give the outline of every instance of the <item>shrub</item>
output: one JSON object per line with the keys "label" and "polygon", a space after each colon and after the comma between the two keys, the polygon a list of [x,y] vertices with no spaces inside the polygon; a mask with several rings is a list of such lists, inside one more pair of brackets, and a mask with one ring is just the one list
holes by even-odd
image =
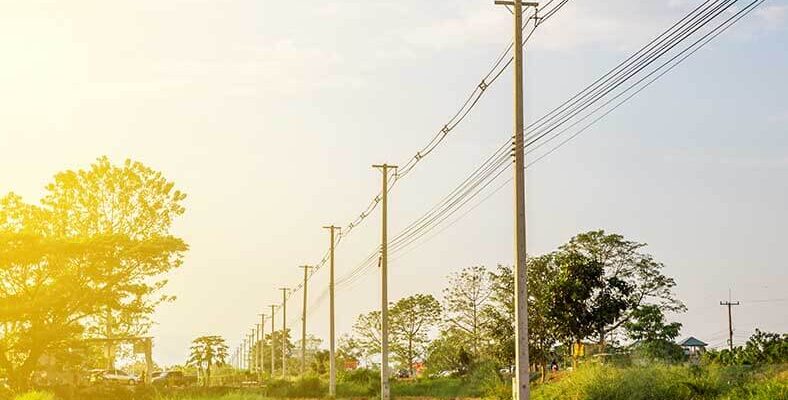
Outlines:
{"label": "shrub", "polygon": [[766,380],[748,383],[742,387],[733,390],[722,399],[727,400],[788,400],[788,381],[776,377]]}
{"label": "shrub", "polygon": [[54,394],[46,392],[33,391],[15,397],[14,400],[55,400]]}
{"label": "shrub", "polygon": [[538,400],[578,399],[591,400],[649,400],[653,399],[670,400],[679,400],[690,399],[690,390],[680,384],[681,378],[672,367],[650,367],[646,368],[634,367],[623,369],[597,365],[591,365],[579,369],[568,375],[562,380],[553,384],[539,386],[534,392],[533,399]]}
{"label": "shrub", "polygon": [[374,396],[380,393],[380,374],[379,370],[361,368],[345,372],[342,376],[337,386],[337,395],[340,397],[347,397]]}
{"label": "shrub", "polygon": [[288,393],[288,397],[322,397],[327,391],[327,387],[323,386],[319,377],[313,375],[311,376],[307,376],[300,378],[293,383]]}

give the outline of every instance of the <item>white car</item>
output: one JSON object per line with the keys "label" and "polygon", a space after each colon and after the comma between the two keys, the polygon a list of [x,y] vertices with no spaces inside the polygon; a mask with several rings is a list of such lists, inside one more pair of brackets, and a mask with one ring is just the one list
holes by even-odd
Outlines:
{"label": "white car", "polygon": [[122,384],[135,385],[139,382],[139,378],[136,376],[119,369],[113,369],[109,370],[102,370],[95,374],[96,380],[109,383],[118,383]]}

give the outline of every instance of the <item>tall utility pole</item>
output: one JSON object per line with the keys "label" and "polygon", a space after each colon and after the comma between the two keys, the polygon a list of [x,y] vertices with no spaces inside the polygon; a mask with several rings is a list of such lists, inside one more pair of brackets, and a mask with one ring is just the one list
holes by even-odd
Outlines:
{"label": "tall utility pole", "polygon": [[257,371],[259,376],[262,367],[260,362],[261,346],[261,337],[260,332],[261,328],[261,324],[257,322],[256,327],[256,340],[255,344],[254,363],[256,367],[256,371]]}
{"label": "tall utility pole", "polygon": [[329,317],[330,321],[329,334],[329,397],[336,397],[336,378],[335,355],[335,308],[334,285],[335,257],[334,259],[335,241],[335,231],[341,228],[331,225],[322,227],[330,230],[330,251],[329,284]]}
{"label": "tall utility pole", "polygon": [[255,332],[255,328],[250,328],[250,332],[251,332],[250,336],[249,347],[249,356],[248,354],[249,362],[249,369],[250,373],[254,373],[255,364],[254,363],[254,342],[256,334]]}
{"label": "tall utility pole", "polygon": [[275,311],[276,305],[270,305],[271,309],[271,318],[270,316],[271,324],[271,377],[273,377],[275,370],[275,347],[274,343],[275,343],[274,339],[275,327]]}
{"label": "tall utility pole", "polygon": [[261,336],[258,361],[260,366],[260,375],[261,383],[264,374],[264,370],[265,362],[264,358],[265,340],[264,332],[265,326],[265,319],[266,315],[262,313],[258,315],[261,317],[260,330],[260,338]]}
{"label": "tall utility pole", "polygon": [[514,24],[514,37],[513,41],[514,55],[514,131],[515,227],[515,330],[516,341],[515,364],[516,369],[515,380],[516,387],[514,394],[515,400],[526,400],[530,399],[528,336],[527,283],[526,249],[525,174],[523,95],[523,44],[522,35],[524,7],[538,7],[538,3],[515,0],[508,1],[496,0],[495,4],[513,6]]}
{"label": "tall utility pole", "polygon": [[379,168],[382,172],[382,192],[381,196],[382,218],[381,251],[381,350],[382,354],[381,363],[381,400],[390,400],[390,394],[388,364],[388,313],[387,278],[387,255],[388,251],[387,234],[387,209],[388,181],[389,169],[397,169],[394,165],[383,164],[381,165],[373,165],[374,168]]}
{"label": "tall utility pole", "polygon": [[729,295],[729,300],[724,302],[720,300],[720,305],[727,306],[728,315],[729,333],[729,339],[728,341],[730,350],[733,351],[733,339],[732,316],[732,306],[740,305],[740,301],[732,302]]}
{"label": "tall utility pole", "polygon": [[287,322],[286,319],[287,315],[286,310],[287,296],[289,289],[287,288],[279,288],[282,292],[283,297],[282,310],[282,333],[281,337],[282,357],[282,378],[286,378],[287,372],[287,362],[286,358],[287,348],[286,333],[287,335],[286,326]]}
{"label": "tall utility pole", "polygon": [[246,359],[245,361],[246,354],[247,338],[244,338],[243,343],[241,350],[241,369],[245,369],[246,367]]}
{"label": "tall utility pole", "polygon": [[306,265],[298,267],[304,269],[303,292],[302,322],[301,343],[301,374],[303,375],[306,371],[306,359],[305,355],[306,351],[306,323],[307,301],[307,286],[309,274],[309,270],[313,267]]}

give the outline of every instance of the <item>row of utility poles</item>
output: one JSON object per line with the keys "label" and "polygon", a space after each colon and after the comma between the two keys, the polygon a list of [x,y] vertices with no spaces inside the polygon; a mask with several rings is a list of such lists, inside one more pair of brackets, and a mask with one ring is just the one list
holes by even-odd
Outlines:
{"label": "row of utility poles", "polygon": [[[262,380],[265,371],[265,322],[267,317],[271,321],[270,368],[270,375],[274,376],[276,372],[275,362],[276,352],[274,343],[275,323],[274,318],[278,305],[272,303],[270,314],[258,314],[261,320],[242,341],[241,345],[236,349],[231,358],[232,365],[239,369],[248,369],[253,373],[257,373]],[[330,380],[329,391],[331,396],[335,396],[336,380],[335,357],[334,266],[334,252],[336,240],[336,233],[340,228],[333,225],[324,227],[330,231],[330,277],[329,286],[330,308],[330,350],[329,358]],[[301,337],[301,374],[306,372],[306,324],[309,271],[314,267],[307,265],[298,267],[303,269],[303,299]],[[287,320],[287,301],[290,288],[279,288],[282,292],[282,327],[279,338],[282,358],[281,369],[281,375],[284,379],[287,375],[287,350],[286,346]]]}
{"label": "row of utility poles", "polygon": [[[527,288],[526,253],[525,172],[523,96],[523,63],[522,36],[524,7],[537,7],[538,3],[515,0],[509,1],[495,0],[495,4],[509,6],[514,16],[514,130],[512,147],[514,175],[515,261],[515,301],[516,367],[514,396],[516,400],[526,400],[530,399],[529,374]],[[389,370],[388,305],[388,207],[389,177],[392,170],[396,171],[397,165],[383,164],[372,166],[382,172],[381,209],[381,240],[380,253],[381,305],[381,358],[380,379],[382,400],[390,400]],[[335,273],[335,232],[340,229],[334,225],[323,227],[330,230],[329,311],[330,336],[329,341],[329,396],[336,396],[334,271]],[[263,327],[266,316],[261,314],[261,322],[253,333],[247,336],[234,355],[234,362],[237,367],[264,373],[262,358],[263,348]],[[308,266],[301,266],[304,270],[302,324],[302,341],[301,352],[302,374],[305,370],[306,316]],[[282,325],[280,341],[282,348],[282,377],[287,375],[287,364],[285,342],[287,288],[279,288],[283,291],[282,314]],[[271,338],[275,332],[274,317],[277,306],[272,305],[269,317],[271,324]],[[275,373],[273,339],[270,348],[271,359],[270,376]],[[256,362],[254,354],[259,355]]]}

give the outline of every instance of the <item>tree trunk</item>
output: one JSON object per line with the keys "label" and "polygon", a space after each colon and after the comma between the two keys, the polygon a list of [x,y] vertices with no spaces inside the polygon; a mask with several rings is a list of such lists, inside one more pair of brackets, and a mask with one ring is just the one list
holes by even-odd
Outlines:
{"label": "tree trunk", "polygon": [[606,349],[606,337],[604,329],[602,329],[599,333],[599,341],[600,351],[604,353]]}
{"label": "tree trunk", "polygon": [[9,386],[14,390],[23,392],[29,389],[31,385],[31,378],[41,353],[40,351],[31,351],[23,363],[17,367],[10,370],[8,370],[10,363],[6,366]]}
{"label": "tree trunk", "polygon": [[412,342],[412,338],[408,338],[408,358],[409,366],[408,364],[409,375],[412,379],[413,375],[413,357]]}
{"label": "tree trunk", "polygon": [[30,376],[32,371],[28,371],[26,372],[22,370],[22,367],[21,367],[13,371],[8,371],[8,383],[11,388],[15,391],[20,392],[24,392],[30,389]]}
{"label": "tree trunk", "polygon": [[546,381],[546,363],[545,361],[541,361],[540,363],[541,375],[541,383],[545,383]]}
{"label": "tree trunk", "polygon": [[573,346],[572,353],[572,360],[573,370],[576,370],[577,368],[577,360],[578,356],[576,350],[575,352],[575,348],[579,348],[580,342],[579,340],[572,343],[576,346]]}

